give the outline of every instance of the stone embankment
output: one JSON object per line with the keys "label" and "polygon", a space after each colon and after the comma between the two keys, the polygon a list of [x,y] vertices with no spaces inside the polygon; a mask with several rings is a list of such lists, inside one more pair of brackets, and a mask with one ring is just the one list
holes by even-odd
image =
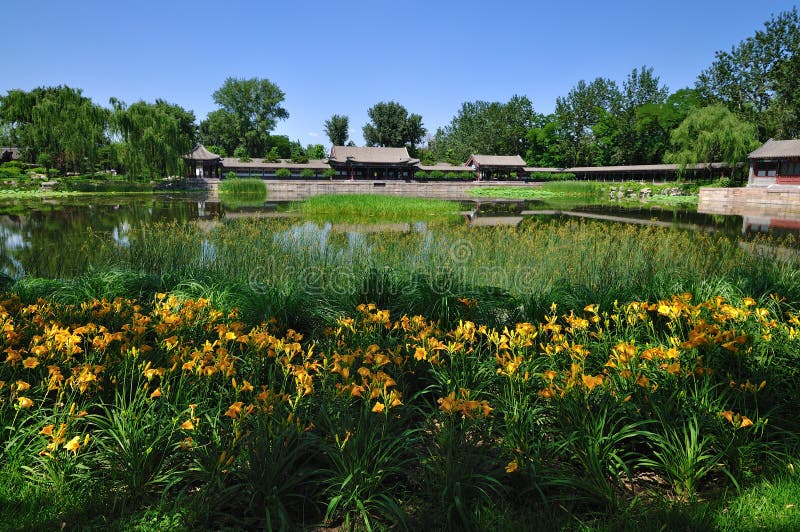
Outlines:
{"label": "stone embankment", "polygon": [[713,214],[731,214],[757,216],[762,215],[778,216],[782,213],[800,213],[800,186],[778,186],[774,185],[767,187],[719,188],[704,187],[699,190],[698,212]]}
{"label": "stone embankment", "polygon": [[468,189],[487,186],[539,186],[535,183],[487,181],[421,182],[393,180],[359,181],[340,181],[266,180],[269,200],[301,200],[315,195],[332,194],[376,194],[446,199],[476,199],[467,193]]}
{"label": "stone embankment", "polygon": [[[312,196],[326,194],[376,194],[460,200],[476,199],[467,193],[468,189],[480,187],[512,186],[537,187],[539,183],[528,183],[520,181],[438,181],[371,180],[366,181],[334,180],[264,180],[268,191],[269,201],[288,201],[305,199]],[[171,187],[161,187],[168,190],[206,190],[210,197],[216,197],[219,183],[217,179],[187,179],[176,183]]]}

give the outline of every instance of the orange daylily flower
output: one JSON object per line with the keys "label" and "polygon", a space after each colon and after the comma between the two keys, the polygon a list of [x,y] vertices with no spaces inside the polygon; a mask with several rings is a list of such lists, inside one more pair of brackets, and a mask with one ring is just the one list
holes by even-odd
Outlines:
{"label": "orange daylily flower", "polygon": [[457,408],[457,402],[455,398],[455,392],[451,392],[449,395],[443,398],[439,398],[437,402],[438,402],[440,406],[439,409],[449,414],[454,412]]}
{"label": "orange daylily flower", "polygon": [[19,397],[18,400],[18,405],[20,408],[24,408],[26,409],[31,407],[35,404],[34,403],[30,398],[24,397]]}
{"label": "orange daylily flower", "polygon": [[80,436],[75,436],[68,442],[64,446],[65,449],[72,452],[76,454],[81,445],[80,442]]}
{"label": "orange daylily flower", "polygon": [[590,391],[598,385],[602,385],[604,379],[602,375],[592,376],[583,374],[581,378],[584,384]]}
{"label": "orange daylily flower", "polygon": [[518,461],[515,459],[510,462],[506,465],[505,471],[510,474],[515,472],[518,471],[519,467]]}
{"label": "orange daylily flower", "polygon": [[225,416],[230,417],[234,419],[238,418],[244,403],[240,401],[236,401],[227,410],[224,415]]}

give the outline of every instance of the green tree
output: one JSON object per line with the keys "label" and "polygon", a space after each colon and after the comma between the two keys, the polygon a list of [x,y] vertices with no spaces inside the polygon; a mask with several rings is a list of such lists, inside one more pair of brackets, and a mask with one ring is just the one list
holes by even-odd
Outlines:
{"label": "green tree", "polygon": [[264,162],[274,163],[279,161],[281,157],[279,152],[277,146],[272,146],[266,154],[264,158]]}
{"label": "green tree", "polygon": [[438,129],[430,144],[434,157],[439,160],[446,160],[452,163],[463,163],[474,153],[497,155],[525,155],[529,147],[528,131],[532,128],[542,126],[543,116],[536,113],[528,97],[514,95],[507,103],[482,101],[464,102],[456,115],[447,126]]}
{"label": "green tree", "polygon": [[400,147],[407,146],[413,151],[426,134],[426,130],[423,126],[421,114],[409,114],[405,107],[394,101],[377,103],[367,111],[371,121],[363,127],[363,133],[367,146]]}
{"label": "green tree", "polygon": [[349,134],[349,117],[335,114],[329,119],[324,122],[324,130],[330,141],[333,146],[343,146],[347,141]]}
{"label": "green tree", "polygon": [[642,164],[661,163],[670,144],[670,134],[689,114],[700,106],[699,96],[695,90],[686,88],[681,89],[670,95],[663,104],[644,104],[636,110],[636,132],[641,160],[648,161]]}
{"label": "green tree", "polygon": [[249,162],[252,160],[249,156],[247,150],[242,146],[238,146],[234,151],[233,156],[241,162]]}
{"label": "green tree", "polygon": [[227,157],[228,153],[223,147],[214,145],[210,145],[205,148],[210,152],[218,155],[221,157]]}
{"label": "green tree", "polygon": [[303,148],[299,140],[291,142],[291,156],[290,158],[293,163],[303,164],[308,162],[309,158],[306,152]]}
{"label": "green tree", "polygon": [[324,159],[326,156],[326,152],[325,147],[321,144],[309,144],[306,148],[305,152],[309,159]]}
{"label": "green tree", "polygon": [[128,106],[121,102],[113,100],[114,110],[114,128],[122,136],[121,161],[129,178],[157,179],[171,175],[181,175],[183,170],[183,161],[182,156],[191,151],[196,142],[196,129],[194,113],[174,104],[158,99],[154,104],[140,101]]}
{"label": "green tree", "polygon": [[539,167],[564,167],[566,161],[559,149],[560,141],[559,132],[562,128],[556,119],[554,114],[543,117],[541,125],[530,129],[526,136],[528,147],[525,157],[527,163],[532,166]]}
{"label": "green tree", "polygon": [[653,74],[653,68],[642,66],[640,70],[635,67],[624,82],[618,98],[606,112],[601,114],[592,129],[596,144],[595,165],[617,165],[646,164],[657,162],[654,158],[655,147],[651,145],[659,139],[650,136],[648,131],[640,124],[638,111],[643,107],[649,105],[659,105],[664,103],[669,93],[667,88],[660,84],[659,78]]}
{"label": "green tree", "polygon": [[42,153],[51,157],[55,166],[61,171],[93,172],[98,159],[98,153],[101,147],[108,144],[107,128],[110,116],[109,110],[96,105],[88,98],[83,96],[81,90],[64,86],[52,87],[40,87],[28,92],[13,89],[0,98],[0,121],[8,139],[22,148],[25,159],[34,163]]}
{"label": "green tree", "polygon": [[238,146],[243,146],[249,155],[265,153],[269,146],[270,133],[276,126],[278,120],[289,118],[289,114],[281,105],[286,96],[277,85],[266,79],[253,78],[249,79],[241,79],[228,77],[219,89],[213,93],[213,100],[221,108],[211,112],[201,125],[200,130],[202,141],[206,144],[220,145],[229,152],[233,152]]}
{"label": "green tree", "polygon": [[561,154],[564,166],[586,166],[595,162],[597,150],[594,128],[609,114],[617,113],[621,104],[621,95],[618,87],[614,81],[603,78],[598,78],[590,83],[581,80],[570,91],[567,96],[557,98],[555,110],[555,122],[559,128],[555,131],[557,142],[557,149]]}
{"label": "green tree", "polygon": [[279,158],[287,159],[291,157],[292,144],[287,135],[270,135],[268,139],[268,148],[270,149],[275,148],[279,154]]}
{"label": "green tree", "polygon": [[765,23],[764,28],[732,48],[730,52],[718,51],[711,66],[702,72],[695,85],[707,103],[722,103],[744,120],[756,125],[760,138],[764,141],[767,137],[793,135],[800,133],[796,118],[800,113],[798,109],[797,89],[798,57],[800,53],[800,18],[797,8],[781,13]]}
{"label": "green tree", "polygon": [[744,163],[749,153],[760,145],[755,127],[739,118],[723,105],[719,104],[695,109],[671,134],[672,149],[665,155],[665,162],[684,165],[711,162],[723,162],[729,165],[733,174],[738,163]]}

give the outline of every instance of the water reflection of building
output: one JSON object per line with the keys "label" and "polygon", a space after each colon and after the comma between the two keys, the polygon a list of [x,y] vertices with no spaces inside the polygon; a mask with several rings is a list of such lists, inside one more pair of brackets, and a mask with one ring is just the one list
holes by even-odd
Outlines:
{"label": "water reflection of building", "polygon": [[724,215],[728,216],[733,215],[741,216],[743,220],[742,225],[742,233],[755,232],[787,232],[796,233],[800,232],[800,202],[796,205],[737,202],[699,202],[698,207],[698,213]]}

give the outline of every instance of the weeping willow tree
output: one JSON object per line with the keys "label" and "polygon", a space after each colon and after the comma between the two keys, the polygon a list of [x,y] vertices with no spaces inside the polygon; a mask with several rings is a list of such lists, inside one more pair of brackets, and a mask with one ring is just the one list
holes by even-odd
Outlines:
{"label": "weeping willow tree", "polygon": [[182,156],[190,152],[196,140],[196,129],[194,113],[160,99],[153,103],[140,101],[128,106],[116,100],[111,102],[114,107],[113,123],[115,131],[122,137],[119,148],[120,160],[129,179],[156,179],[172,175],[181,175],[183,171],[183,161]]}
{"label": "weeping willow tree", "polygon": [[686,118],[671,134],[672,149],[664,155],[665,162],[683,165],[711,162],[723,162],[729,165],[732,174],[736,172],[737,164],[745,162],[749,153],[760,145],[755,126],[738,118],[723,105],[714,105],[697,109],[690,114]]}
{"label": "weeping willow tree", "polygon": [[96,105],[88,98],[82,95],[82,91],[65,86],[52,87],[40,87],[28,92],[20,90],[12,90],[0,98],[0,123],[7,129],[9,138],[22,148],[24,156],[29,162],[35,162],[45,156],[62,172],[95,172],[99,149],[109,143],[107,132],[110,116],[109,110]]}

